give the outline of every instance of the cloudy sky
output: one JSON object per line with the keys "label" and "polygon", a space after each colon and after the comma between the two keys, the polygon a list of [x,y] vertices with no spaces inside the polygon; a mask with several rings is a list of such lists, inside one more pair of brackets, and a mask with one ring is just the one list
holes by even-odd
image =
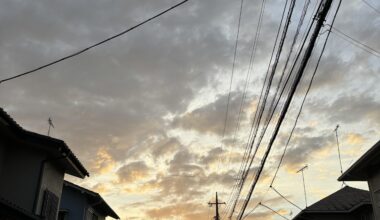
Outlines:
{"label": "cloudy sky", "polygon": [[[285,0],[267,0],[253,71],[249,81],[246,101],[244,105],[237,140],[233,141],[239,107],[249,62],[251,44],[256,28],[261,4],[260,0],[246,0],[244,4],[235,74],[233,79],[229,115],[225,134],[222,138],[240,4],[239,0],[191,0],[183,6],[136,30],[74,58],[27,76],[0,85],[0,105],[20,124],[27,129],[46,134],[48,126],[47,119],[51,117],[55,125],[51,135],[65,141],[90,171],[91,177],[84,180],[66,178],[100,193],[123,219],[211,219],[213,211],[207,204],[218,190],[222,200],[227,202],[240,164],[249,130],[248,126],[257,106],[258,99]],[[380,133],[379,58],[353,46],[336,35],[332,34],[298,124],[274,186],[298,205],[304,206],[301,176],[294,172],[307,163],[310,168],[305,172],[309,205],[339,189],[341,184],[336,181],[340,171],[333,130],[337,124],[341,125],[339,132],[344,170],[378,140]],[[23,72],[61,57],[121,31],[178,2],[173,0],[1,0],[0,5],[0,79]],[[380,15],[359,0],[344,0],[335,25],[339,30],[380,51]],[[249,210],[264,194],[297,113],[310,73],[309,69],[293,102],[270,156],[262,178],[254,194]],[[288,216],[298,211],[270,191],[263,198],[264,203]],[[257,219],[279,219],[268,210],[259,207],[250,217]],[[290,31],[291,37],[305,1],[298,0]],[[311,16],[316,0],[311,0],[306,20]],[[366,188],[366,184],[354,183],[349,185]],[[380,4],[374,0],[366,0],[378,8]],[[289,50],[289,40],[284,47]],[[311,59],[315,62],[316,52]]]}

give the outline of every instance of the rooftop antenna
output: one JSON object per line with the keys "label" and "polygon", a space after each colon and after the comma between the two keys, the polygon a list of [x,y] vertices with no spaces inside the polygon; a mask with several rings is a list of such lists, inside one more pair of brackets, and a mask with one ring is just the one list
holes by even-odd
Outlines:
{"label": "rooftop antenna", "polygon": [[48,120],[49,127],[48,128],[48,134],[46,135],[50,136],[50,132],[51,128],[55,128],[54,127],[51,117],[49,117]]}
{"label": "rooftop antenna", "polygon": [[[340,168],[341,174],[343,174],[343,170],[341,158],[340,148],[338,134],[339,124],[338,124],[334,130],[335,131],[336,141],[338,152],[339,160],[340,164]],[[345,185],[345,183],[343,180],[343,185]]]}
{"label": "rooftop antenna", "polygon": [[305,166],[301,168],[301,169],[296,172],[299,173],[301,172],[302,174],[303,184],[304,190],[304,194],[306,207],[308,207],[307,202],[306,186],[305,185],[304,170],[308,168],[308,165],[305,165]]}

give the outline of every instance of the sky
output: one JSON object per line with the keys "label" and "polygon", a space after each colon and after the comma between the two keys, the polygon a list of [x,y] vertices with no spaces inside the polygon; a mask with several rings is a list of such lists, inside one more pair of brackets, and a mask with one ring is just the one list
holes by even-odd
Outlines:
{"label": "sky", "polygon": [[[191,0],[179,8],[125,35],[78,56],[32,74],[0,85],[0,104],[23,128],[43,134],[47,133],[49,116],[56,127],[51,132],[51,136],[64,140],[90,172],[90,177],[83,180],[66,176],[69,180],[100,193],[123,219],[212,219],[214,209],[206,204],[213,199],[217,190],[221,200],[227,202],[242,158],[249,130],[249,125],[258,103],[258,99],[284,5],[285,0],[267,0],[256,56],[241,117],[241,125],[235,136],[238,113],[249,63],[250,48],[256,29],[261,1],[245,0],[243,7],[240,34],[231,94],[229,88],[240,5],[240,1],[220,0]],[[337,182],[340,172],[334,129],[339,124],[339,138],[341,149],[343,170],[347,168],[377,141],[380,134],[379,58],[356,47],[332,33],[312,87],[275,183],[275,188],[301,207],[305,206],[302,178],[296,171],[306,164],[310,167],[305,171],[308,205],[340,189],[341,183]],[[52,61],[128,28],[178,2],[173,0],[2,0],[0,6],[0,78],[6,78]],[[259,200],[291,219],[298,211],[271,191],[265,193],[296,116],[312,69],[308,68],[290,108],[248,209],[252,209]],[[335,23],[335,28],[380,51],[380,15],[360,0],[344,0]],[[246,219],[282,219],[261,206]],[[297,0],[294,16],[299,17],[304,1]],[[229,113],[225,132],[223,132],[226,107],[230,93]],[[297,17],[291,24],[289,35],[294,36]],[[348,183],[349,185],[366,189],[366,183]],[[316,2],[311,0],[307,20]],[[366,0],[379,9],[380,4],[374,0]],[[317,52],[312,55],[311,63],[315,63]],[[253,169],[259,165],[259,160],[255,160]],[[289,39],[284,48],[289,49]],[[259,159],[264,151],[259,150]],[[320,51],[320,43],[315,51]]]}

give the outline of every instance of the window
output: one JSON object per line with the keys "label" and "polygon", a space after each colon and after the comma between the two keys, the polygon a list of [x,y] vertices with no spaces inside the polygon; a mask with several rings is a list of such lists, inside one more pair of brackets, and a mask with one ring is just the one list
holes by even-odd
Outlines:
{"label": "window", "polygon": [[56,216],[58,211],[58,207],[59,199],[56,195],[48,190],[45,190],[43,204],[41,214],[44,218],[46,220],[56,220]]}

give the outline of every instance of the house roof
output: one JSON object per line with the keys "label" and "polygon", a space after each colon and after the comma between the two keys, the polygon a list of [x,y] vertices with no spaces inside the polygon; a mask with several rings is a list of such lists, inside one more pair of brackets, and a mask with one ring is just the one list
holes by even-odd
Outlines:
{"label": "house roof", "polygon": [[354,211],[360,207],[367,205],[371,206],[370,194],[368,191],[350,187],[346,185],[345,187],[332,194],[321,200],[308,207],[299,213],[293,220],[301,219],[304,215],[309,214],[320,214],[341,213],[350,213]]}
{"label": "house roof", "polygon": [[368,180],[369,177],[373,171],[378,171],[380,167],[380,140],[370,149],[361,157],[348,169],[337,179],[340,181],[364,181]]}
{"label": "house roof", "polygon": [[59,160],[59,164],[64,167],[65,172],[71,175],[83,178],[86,176],[89,176],[89,173],[75,155],[65,143],[64,141],[44,135],[28,131],[23,128],[9,115],[0,107],[0,124],[4,124],[18,139],[24,142],[31,143],[31,146],[37,146],[41,147],[45,150],[55,155],[59,155],[61,160]]}
{"label": "house roof", "polygon": [[87,196],[91,203],[94,204],[91,206],[97,210],[97,211],[101,211],[101,213],[107,216],[109,216],[115,219],[120,219],[118,215],[116,213],[106,202],[98,193],[92,191],[82,187],[70,182],[66,181],[64,181],[64,187],[79,191]]}

